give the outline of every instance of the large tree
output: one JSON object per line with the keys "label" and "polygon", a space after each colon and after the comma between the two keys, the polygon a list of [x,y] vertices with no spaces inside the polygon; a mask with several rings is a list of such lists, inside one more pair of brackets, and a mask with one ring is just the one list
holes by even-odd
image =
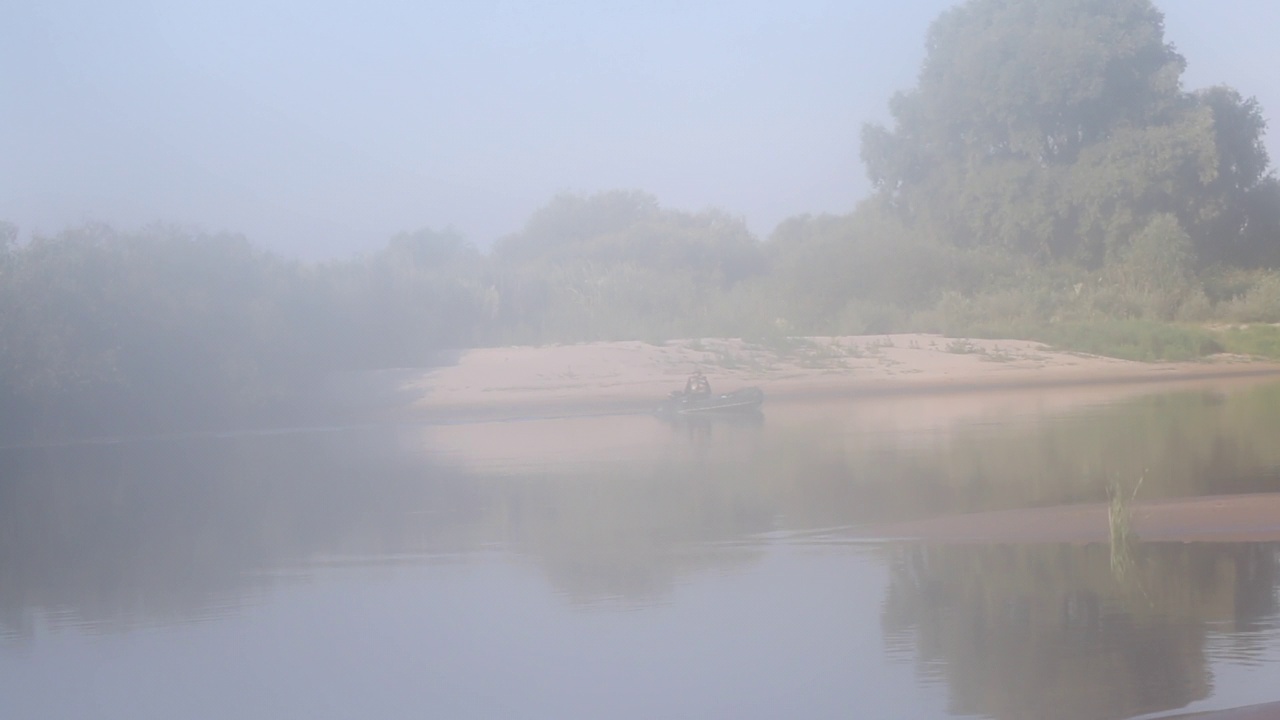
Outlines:
{"label": "large tree", "polygon": [[1271,258],[1276,243],[1276,184],[1262,140],[1266,125],[1257,102],[1225,86],[1189,93],[1180,84],[1185,61],[1164,38],[1162,15],[1149,0],[972,0],[939,16],[929,31],[926,58],[915,88],[891,100],[892,127],[870,124],[863,128],[862,156],[872,183],[919,231],[958,246],[993,246],[1030,256],[1097,266],[1126,251],[1129,240],[1161,216],[1173,215],[1192,239],[1201,262],[1256,262]]}
{"label": "large tree", "polygon": [[521,232],[500,240],[495,249],[496,258],[508,264],[589,262],[606,266],[625,264],[661,272],[692,272],[719,283],[732,284],[761,270],[762,264],[759,245],[742,220],[716,210],[693,213],[660,207],[657,198],[645,192],[616,190],[587,196],[562,193],[532,215]]}
{"label": "large tree", "polygon": [[613,191],[589,195],[562,194],[533,214],[521,231],[499,241],[493,251],[495,323],[502,341],[608,339],[699,334],[712,327],[712,306],[730,290],[764,271],[765,262],[760,246],[742,220],[713,209],[695,213],[661,207],[654,195],[636,191]]}

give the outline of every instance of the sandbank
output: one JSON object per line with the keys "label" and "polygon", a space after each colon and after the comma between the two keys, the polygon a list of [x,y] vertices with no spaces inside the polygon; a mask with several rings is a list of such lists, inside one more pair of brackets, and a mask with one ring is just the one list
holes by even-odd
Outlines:
{"label": "sandbank", "polygon": [[393,377],[404,411],[419,419],[464,421],[639,412],[653,409],[669,392],[682,388],[687,375],[697,369],[707,374],[717,392],[748,386],[762,387],[769,401],[840,397],[954,393],[978,390],[1187,381],[1280,374],[1280,364],[1231,355],[1214,356],[1199,362],[1139,362],[1052,350],[1040,343],[1015,340],[960,340],[925,334],[890,335],[794,338],[765,345],[734,339],[695,339],[656,344],[634,341],[473,349],[459,352],[452,363],[429,369],[399,371]]}

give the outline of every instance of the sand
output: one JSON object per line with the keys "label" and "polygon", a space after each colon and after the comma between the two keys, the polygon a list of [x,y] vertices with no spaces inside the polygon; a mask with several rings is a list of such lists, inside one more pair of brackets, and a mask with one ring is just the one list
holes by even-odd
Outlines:
{"label": "sand", "polygon": [[761,386],[770,402],[805,398],[954,393],[977,390],[1183,381],[1280,373],[1280,364],[1221,354],[1201,362],[1145,363],[1051,350],[1036,342],[1009,340],[960,340],[922,334],[892,335],[800,338],[765,347],[732,338],[674,341],[659,345],[636,341],[477,349],[459,352],[454,363],[432,369],[400,371],[393,376],[407,411],[422,419],[465,420],[495,420],[537,416],[583,415],[650,410],[671,391],[681,389],[688,373],[702,369],[718,392],[749,386]]}

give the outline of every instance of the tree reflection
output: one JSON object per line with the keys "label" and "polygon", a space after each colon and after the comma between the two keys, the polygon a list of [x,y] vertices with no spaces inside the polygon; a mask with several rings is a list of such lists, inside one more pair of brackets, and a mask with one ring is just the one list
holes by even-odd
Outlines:
{"label": "tree reflection", "polygon": [[813,526],[891,522],[963,513],[1105,501],[1112,483],[1128,488],[1146,475],[1138,501],[1280,490],[1280,445],[1273,441],[1280,431],[1280,385],[1269,385],[1227,395],[1197,391],[1156,394],[1120,404],[1063,415],[1036,415],[993,423],[976,423],[965,417],[931,434],[911,437],[881,432],[881,421],[874,413],[860,414],[856,403],[846,412],[817,413],[786,426],[771,425],[761,456],[765,471],[778,477],[780,503],[791,520]]}
{"label": "tree reflection", "polygon": [[5,452],[0,474],[0,624],[17,633],[30,628],[33,608],[57,621],[103,629],[197,619],[205,614],[231,611],[309,561],[321,558],[464,552],[478,547],[489,530],[481,520],[483,503],[479,492],[456,473],[395,454],[390,439],[371,434],[336,437],[325,434],[217,440],[174,440],[139,446],[73,447]]}
{"label": "tree reflection", "polygon": [[701,451],[690,458],[659,458],[648,466],[593,468],[587,472],[486,477],[461,473],[433,457],[405,451],[394,431],[370,431],[168,441],[140,445],[94,446],[8,451],[0,454],[0,634],[29,635],[36,610],[51,622],[109,630],[153,623],[183,622],[232,611],[274,585],[307,576],[315,563],[419,562],[445,554],[453,560],[498,549],[532,557],[564,596],[576,603],[653,598],[668,592],[680,575],[752,560],[759,550],[696,550],[774,527],[768,495],[748,464]]}
{"label": "tree reflection", "polygon": [[[750,422],[659,428],[652,446],[624,459],[518,467],[509,473],[469,470],[407,428],[0,451],[0,627],[18,635],[31,627],[33,613],[99,628],[177,621],[230,611],[316,562],[416,562],[441,554],[456,558],[497,549],[527,557],[542,570],[558,594],[576,604],[653,602],[687,576],[757,560],[773,531],[792,533],[965,512],[1104,500],[1112,476],[1130,483],[1148,469],[1140,499],[1276,489],[1280,455],[1280,386],[1222,396],[1187,393],[1155,396],[1075,416],[1043,416],[1023,422],[981,426],[960,423],[923,441],[878,431],[875,414],[859,415],[856,403],[843,421],[820,415]],[[1243,555],[1233,560],[1230,621],[1245,625],[1271,608],[1272,560]],[[1088,567],[1095,596],[1112,581],[1104,547],[1100,559],[1072,557],[1072,566]],[[1159,585],[1160,572],[1150,565],[1135,571],[1153,597],[1171,602]],[[1068,605],[1088,617],[1089,596],[1076,594]],[[504,436],[480,433],[478,445],[502,445]],[[537,436],[554,436],[560,426],[546,420]],[[893,593],[915,587],[897,579]],[[1041,560],[1026,572],[1045,573]],[[1101,468],[1091,474],[1081,457]],[[514,423],[505,432],[528,432]]]}
{"label": "tree reflection", "polygon": [[956,547],[903,545],[891,548],[891,579],[884,604],[882,623],[891,647],[910,643],[923,674],[944,680],[951,694],[952,712],[1006,718],[1121,718],[1180,707],[1209,695],[1212,684],[1205,653],[1206,635],[1211,624],[1245,628],[1276,612],[1277,550],[1272,545],[1151,545],[1138,547],[1133,576],[1122,585],[1111,574],[1106,546],[1029,545]]}

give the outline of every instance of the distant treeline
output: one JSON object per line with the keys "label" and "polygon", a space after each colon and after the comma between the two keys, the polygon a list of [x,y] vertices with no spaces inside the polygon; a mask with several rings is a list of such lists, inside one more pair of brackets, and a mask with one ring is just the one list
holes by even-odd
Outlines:
{"label": "distant treeline", "polygon": [[862,158],[877,191],[848,215],[801,216],[784,221],[765,240],[753,236],[740,218],[716,210],[693,213],[661,207],[654,197],[638,190],[558,196],[486,253],[453,231],[426,229],[397,236],[374,255],[313,265],[255,250],[244,238],[157,228],[125,233],[93,224],[17,245],[15,227],[0,224],[0,435],[15,436],[98,428],[174,426],[196,417],[209,424],[301,403],[317,377],[343,371],[431,364],[440,349],[481,345],[615,339],[659,340],[712,335],[752,337],[910,330],[1032,337],[1075,323],[1131,321],[1280,321],[1280,191],[1263,142],[1266,122],[1258,103],[1225,86],[1189,91],[1180,84],[1185,61],[1163,38],[1163,18],[1149,0],[971,0],[935,20],[917,85],[890,100],[892,126],[869,125],[862,130]]}

